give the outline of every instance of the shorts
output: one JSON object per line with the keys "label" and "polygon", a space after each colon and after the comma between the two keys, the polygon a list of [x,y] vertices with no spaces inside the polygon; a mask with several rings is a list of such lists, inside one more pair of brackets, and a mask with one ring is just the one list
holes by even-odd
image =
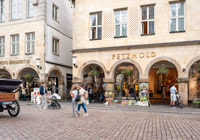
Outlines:
{"label": "shorts", "polygon": [[176,94],[170,94],[170,100],[172,101],[176,101]]}

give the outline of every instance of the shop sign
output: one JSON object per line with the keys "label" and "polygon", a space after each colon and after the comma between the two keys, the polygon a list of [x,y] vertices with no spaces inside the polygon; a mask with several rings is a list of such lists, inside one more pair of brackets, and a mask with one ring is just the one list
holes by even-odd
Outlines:
{"label": "shop sign", "polygon": [[142,58],[140,59],[145,58],[152,58],[156,57],[157,53],[156,55],[156,52],[141,52],[139,53],[124,53],[116,54],[112,54],[112,60],[119,59],[117,60],[122,59],[135,59]]}
{"label": "shop sign", "polygon": [[0,64],[3,65],[7,65],[20,64],[30,63],[30,60],[12,60],[8,61],[0,61]]}

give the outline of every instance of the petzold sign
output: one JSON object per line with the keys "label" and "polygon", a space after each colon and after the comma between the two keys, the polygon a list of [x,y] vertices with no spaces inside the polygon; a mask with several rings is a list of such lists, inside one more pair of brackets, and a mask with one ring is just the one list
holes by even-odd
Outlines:
{"label": "petzold sign", "polygon": [[141,52],[137,53],[124,53],[116,54],[112,54],[112,60],[119,59],[133,59],[142,58],[140,59],[145,58],[151,58],[156,57],[156,53],[154,52]]}

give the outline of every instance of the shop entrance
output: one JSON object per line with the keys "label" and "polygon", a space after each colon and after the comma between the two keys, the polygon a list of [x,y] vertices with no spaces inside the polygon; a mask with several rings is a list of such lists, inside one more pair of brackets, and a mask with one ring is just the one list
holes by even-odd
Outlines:
{"label": "shop entrance", "polygon": [[191,67],[189,71],[189,101],[199,98],[200,98],[200,60],[198,60],[198,61],[194,63]]}
{"label": "shop entrance", "polygon": [[138,95],[135,95],[139,93],[137,93],[138,89],[139,77],[139,72],[135,65],[134,65],[130,63],[122,63],[116,67],[114,76],[115,80],[115,99],[120,99],[124,97],[133,97]]}
{"label": "shop entrance", "polygon": [[104,90],[103,85],[104,73],[103,69],[99,66],[95,64],[92,64],[87,66],[83,69],[84,88],[87,90],[88,90],[90,103],[91,102],[103,102],[105,97],[104,96],[105,91]]}
{"label": "shop entrance", "polygon": [[168,103],[168,102],[170,98],[170,87],[174,84],[176,85],[177,91],[178,89],[178,82],[177,84],[178,73],[175,65],[170,62],[166,61],[162,61],[155,63],[151,68],[149,72],[149,94],[151,101],[157,100],[162,101],[161,103],[165,101]]}
{"label": "shop entrance", "polygon": [[0,78],[12,79],[11,78],[11,76],[8,71],[4,69],[0,69]]}
{"label": "shop entrance", "polygon": [[38,73],[33,69],[31,68],[24,68],[24,69],[20,71],[17,78],[22,80],[23,82],[23,87],[21,88],[25,88],[26,96],[31,96],[31,92],[34,91],[35,88],[39,88],[40,84],[39,77]]}
{"label": "shop entrance", "polygon": [[59,89],[60,75],[61,75],[60,72],[56,71],[58,70],[54,70],[50,72],[48,79],[48,91],[51,91],[53,93],[59,93]]}

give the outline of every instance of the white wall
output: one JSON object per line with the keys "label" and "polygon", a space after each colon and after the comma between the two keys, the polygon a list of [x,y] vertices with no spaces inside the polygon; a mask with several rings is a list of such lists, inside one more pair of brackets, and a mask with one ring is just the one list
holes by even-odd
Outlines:
{"label": "white wall", "polygon": [[[71,54],[72,46],[72,11],[70,3],[68,0],[48,0],[47,3],[47,19],[46,23],[47,23],[45,28],[46,30],[46,48],[45,53],[46,51],[46,58],[45,56],[46,61],[47,61],[64,65],[71,66],[72,66],[72,52]],[[59,56],[53,55],[52,50],[52,38],[54,37],[59,39]],[[58,21],[56,21],[53,19],[52,18],[52,4],[54,4],[59,7],[58,12]]]}

